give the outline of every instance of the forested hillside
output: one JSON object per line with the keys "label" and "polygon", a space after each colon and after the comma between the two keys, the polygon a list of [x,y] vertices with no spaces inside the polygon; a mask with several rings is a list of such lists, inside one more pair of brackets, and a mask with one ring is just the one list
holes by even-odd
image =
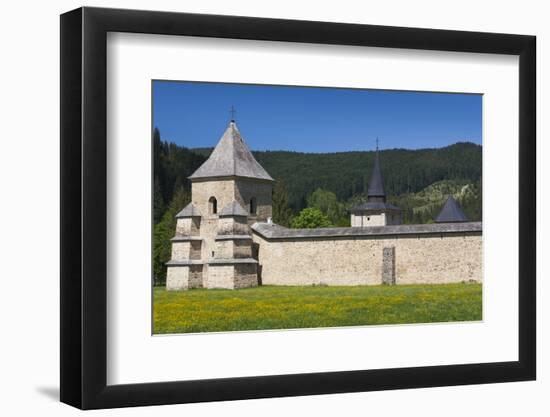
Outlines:
{"label": "forested hillside", "polygon": [[481,221],[482,215],[482,185],[481,178],[474,182],[457,179],[439,181],[423,189],[419,193],[404,194],[389,197],[389,201],[402,209],[405,223],[414,224],[430,223],[437,217],[448,195],[452,195],[458,202],[469,220],[474,221]]}
{"label": "forested hillside", "polygon": [[[338,200],[344,202],[355,196],[366,192],[374,158],[374,151],[331,153],[303,153],[283,151],[254,151],[254,155],[260,164],[269,172],[272,177],[285,183],[288,191],[290,206],[295,212],[307,207],[307,197],[318,188],[329,190],[336,194]],[[379,151],[382,169],[387,194],[392,196],[408,193],[415,193],[438,181],[453,179],[465,180],[475,184],[481,177],[481,146],[471,143],[457,143],[444,148],[415,150],[395,149]],[[204,156],[208,156],[212,148],[193,150]]]}
{"label": "forested hillside", "polygon": [[154,223],[157,224],[160,220],[179,189],[190,192],[190,183],[188,178],[207,158],[202,155],[185,148],[172,143],[162,141],[159,130],[155,129],[153,137],[153,170],[154,174],[153,189],[153,211]]}

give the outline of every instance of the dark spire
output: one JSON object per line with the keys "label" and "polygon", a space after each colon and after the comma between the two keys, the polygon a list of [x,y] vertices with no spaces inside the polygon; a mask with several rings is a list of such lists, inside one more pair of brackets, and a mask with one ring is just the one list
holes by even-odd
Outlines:
{"label": "dark spire", "polygon": [[374,165],[368,188],[368,197],[369,201],[380,200],[385,202],[386,196],[384,189],[383,183],[383,179],[380,166],[378,146],[378,138],[377,140],[377,148],[375,156]]}
{"label": "dark spire", "polygon": [[468,220],[457,201],[450,195],[449,195],[441,211],[434,221],[437,223],[446,223],[463,222],[467,222]]}

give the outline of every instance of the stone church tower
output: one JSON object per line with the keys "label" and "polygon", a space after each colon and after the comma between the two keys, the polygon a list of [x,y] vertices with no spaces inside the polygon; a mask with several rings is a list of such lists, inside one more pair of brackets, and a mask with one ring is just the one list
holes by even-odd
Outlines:
{"label": "stone church tower", "polygon": [[351,216],[351,227],[358,227],[383,226],[392,225],[398,225],[402,223],[402,213],[400,208],[386,201],[386,194],[384,190],[384,184],[380,164],[378,146],[377,144],[373,170],[368,187],[368,197],[367,202],[354,207],[350,210]]}
{"label": "stone church tower", "polygon": [[185,290],[191,288],[225,288],[234,289],[258,285],[258,262],[253,253],[253,246],[250,225],[258,221],[265,222],[272,214],[272,185],[274,180],[255,159],[241,136],[234,120],[232,120],[210,156],[190,177],[192,185],[192,202],[177,215],[176,235],[172,240],[172,258],[167,264],[167,281],[166,285],[168,290]]}

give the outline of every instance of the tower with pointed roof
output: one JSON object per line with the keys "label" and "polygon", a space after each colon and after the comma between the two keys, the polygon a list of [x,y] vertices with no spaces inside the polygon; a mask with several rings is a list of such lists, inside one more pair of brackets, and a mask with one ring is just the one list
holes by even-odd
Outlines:
{"label": "tower with pointed roof", "polygon": [[167,265],[167,289],[178,290],[196,287],[215,288],[241,288],[258,284],[257,261],[254,257],[250,225],[258,221],[265,221],[272,216],[272,185],[274,180],[256,160],[243,139],[234,120],[231,120],[227,128],[209,157],[190,177],[192,189],[192,202],[178,214],[178,224],[175,237],[172,241],[172,259]]}
{"label": "tower with pointed roof", "polygon": [[383,226],[392,225],[397,225],[402,223],[402,213],[400,208],[386,201],[386,196],[380,163],[379,150],[377,145],[372,173],[368,187],[368,191],[367,202],[358,205],[349,210],[351,217],[351,227],[358,227]]}

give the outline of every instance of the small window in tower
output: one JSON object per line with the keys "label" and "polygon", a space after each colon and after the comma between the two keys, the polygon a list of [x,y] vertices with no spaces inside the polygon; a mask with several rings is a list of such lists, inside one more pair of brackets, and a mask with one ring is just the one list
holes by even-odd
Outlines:
{"label": "small window in tower", "polygon": [[367,221],[370,221],[370,217],[367,217]]}
{"label": "small window in tower", "polygon": [[215,197],[210,197],[209,202],[209,214],[217,214],[217,201]]}
{"label": "small window in tower", "polygon": [[257,211],[257,204],[255,196],[250,199],[250,206],[249,211],[251,215],[255,215]]}

